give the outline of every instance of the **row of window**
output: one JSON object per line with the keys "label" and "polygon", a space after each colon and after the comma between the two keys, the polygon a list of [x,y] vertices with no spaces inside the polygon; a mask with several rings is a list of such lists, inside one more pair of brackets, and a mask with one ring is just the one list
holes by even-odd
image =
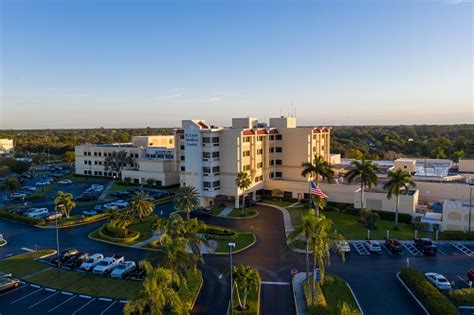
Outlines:
{"label": "row of window", "polygon": [[202,143],[204,144],[208,144],[212,143],[215,144],[219,144],[219,137],[203,137],[202,139]]}
{"label": "row of window", "polygon": [[254,182],[257,183],[263,181],[263,175],[259,175],[261,176],[258,176],[254,178]]}
{"label": "row of window", "polygon": [[[103,176],[114,177],[118,175],[114,172],[110,172],[94,171],[93,174],[96,176]],[[92,173],[93,172],[89,170],[85,170],[83,171],[84,175],[92,175]]]}
{"label": "row of window", "polygon": [[[111,156],[115,156],[116,154],[116,152],[94,152],[93,156],[100,156],[98,157],[105,156],[103,157]],[[129,156],[133,158],[138,158],[139,156],[139,154],[137,153],[130,153]],[[86,156],[92,156],[92,152],[88,151],[85,151],[84,154]]]}
{"label": "row of window", "polygon": [[270,178],[274,179],[275,178],[282,178],[283,176],[282,177],[282,172],[273,172],[271,173],[270,174]]}
{"label": "row of window", "polygon": [[271,166],[276,165],[282,165],[282,160],[276,159],[278,160],[270,160],[270,164]]}
{"label": "row of window", "polygon": [[206,188],[210,188],[219,189],[220,187],[220,181],[208,182],[210,181],[204,181],[203,183],[203,187]]}
{"label": "row of window", "polygon": [[208,159],[212,157],[213,158],[219,158],[220,154],[219,155],[219,151],[215,151],[213,152],[203,152],[203,157],[204,159]]}
{"label": "row of window", "polygon": [[275,153],[273,152],[281,153],[282,151],[282,147],[271,147],[270,149],[270,153]]}
{"label": "row of window", "polygon": [[172,159],[174,158],[172,154],[146,154],[146,157],[152,159]]}
{"label": "row of window", "polygon": [[[282,135],[270,135],[269,138],[271,140],[282,140]],[[251,140],[252,136],[244,136],[243,138],[243,142],[246,143],[251,142]],[[257,141],[260,142],[264,140],[264,136],[257,136]]]}
{"label": "row of window", "polygon": [[213,166],[212,168],[210,167],[203,167],[203,172],[204,174],[213,173],[219,173],[220,171],[220,167],[218,166]]}

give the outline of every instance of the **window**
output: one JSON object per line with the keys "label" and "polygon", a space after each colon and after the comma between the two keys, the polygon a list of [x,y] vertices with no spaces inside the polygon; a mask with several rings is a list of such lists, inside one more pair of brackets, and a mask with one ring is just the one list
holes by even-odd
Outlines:
{"label": "window", "polygon": [[135,158],[138,158],[139,156],[139,154],[137,152],[135,155]]}
{"label": "window", "polygon": [[88,171],[86,170],[84,170],[84,175],[87,175],[88,173]]}
{"label": "window", "polygon": [[102,152],[100,152],[99,151],[98,156],[102,156]]}
{"label": "window", "polygon": [[215,158],[219,158],[220,154],[219,155],[219,151],[214,151],[216,152],[212,152],[212,157]]}
{"label": "window", "polygon": [[185,156],[180,156],[180,160],[183,161],[185,161]]}
{"label": "window", "polygon": [[219,143],[219,137],[212,137],[212,143],[217,144]]}
{"label": "window", "polygon": [[250,165],[244,165],[243,167],[243,171],[249,171],[251,167]]}
{"label": "window", "polygon": [[209,144],[211,140],[211,138],[209,137],[203,137],[202,139],[202,143],[205,144]]}
{"label": "window", "polygon": [[282,147],[276,147],[275,150],[275,152],[280,153],[282,152]]}
{"label": "window", "polygon": [[210,188],[211,186],[211,182],[204,181],[203,183],[203,187],[206,188]]}
{"label": "window", "polygon": [[263,136],[258,136],[257,140],[259,141],[257,142],[261,142],[265,139],[264,138]]}
{"label": "window", "polygon": [[275,178],[282,178],[282,172],[275,172]]}
{"label": "window", "polygon": [[259,175],[261,176],[255,177],[254,182],[255,180],[255,183],[263,181],[263,175]]}
{"label": "window", "polygon": [[94,156],[97,156],[97,152],[94,152]]}
{"label": "window", "polygon": [[99,163],[96,161],[94,161],[94,165],[97,165]]}
{"label": "window", "polygon": [[274,140],[274,136],[272,135],[271,134],[269,138],[271,139],[269,140]]}
{"label": "window", "polygon": [[275,138],[277,140],[282,140],[282,135],[276,135]]}
{"label": "window", "polygon": [[275,161],[274,160],[270,160],[270,164],[272,167],[275,163]]}
{"label": "window", "polygon": [[181,150],[184,150],[185,148],[184,144],[183,146],[182,144],[180,147]]}
{"label": "window", "polygon": [[250,150],[246,150],[248,151],[243,151],[243,157],[247,157],[250,156]]}
{"label": "window", "polygon": [[84,164],[86,164],[87,166],[88,162],[87,160],[86,160],[84,160]]}
{"label": "window", "polygon": [[180,135],[180,139],[184,139],[184,135]]}
{"label": "window", "polygon": [[257,149],[257,155],[262,155],[263,153],[263,149]]}
{"label": "window", "polygon": [[206,174],[210,173],[211,172],[211,168],[209,167],[203,167],[203,173]]}
{"label": "window", "polygon": [[181,166],[180,168],[181,172],[184,172],[185,170],[185,166]]}
{"label": "window", "polygon": [[273,153],[274,152],[274,148],[272,146],[270,149],[270,153]]}
{"label": "window", "polygon": [[173,144],[173,139],[169,139],[169,144]]}
{"label": "window", "polygon": [[259,162],[258,164],[257,162],[257,168],[262,168],[263,166],[263,162]]}
{"label": "window", "polygon": [[209,152],[203,152],[203,158],[206,159],[210,158],[211,157],[211,153]]}
{"label": "window", "polygon": [[282,160],[275,160],[275,165],[282,165]]}
{"label": "window", "polygon": [[243,142],[246,143],[251,141],[249,136],[245,136],[244,138],[243,136]]}
{"label": "window", "polygon": [[214,188],[216,188],[220,187],[220,181],[215,181],[212,183],[212,187]]}
{"label": "window", "polygon": [[220,167],[219,166],[216,166],[212,167],[212,172],[215,173],[219,173],[220,171]]}

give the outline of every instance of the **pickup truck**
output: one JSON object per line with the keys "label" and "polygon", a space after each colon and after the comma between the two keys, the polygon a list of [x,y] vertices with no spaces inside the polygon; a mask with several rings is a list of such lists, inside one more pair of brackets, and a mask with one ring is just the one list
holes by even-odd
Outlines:
{"label": "pickup truck", "polygon": [[89,256],[87,260],[86,260],[80,265],[80,269],[87,271],[89,271],[95,267],[104,257],[102,254],[98,253]]}
{"label": "pickup truck", "polygon": [[93,273],[98,274],[106,274],[110,273],[114,269],[121,263],[125,260],[123,256],[117,256],[113,255],[115,256],[107,257],[103,258],[93,269]]}
{"label": "pickup truck", "polygon": [[437,255],[438,247],[432,243],[431,239],[427,238],[418,238],[414,240],[414,244],[416,248],[422,252],[425,256],[433,256]]}

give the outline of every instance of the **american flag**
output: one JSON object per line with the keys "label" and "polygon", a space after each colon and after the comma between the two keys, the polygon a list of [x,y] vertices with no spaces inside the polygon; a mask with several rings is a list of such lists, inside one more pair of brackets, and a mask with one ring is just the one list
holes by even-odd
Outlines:
{"label": "american flag", "polygon": [[310,183],[310,191],[311,195],[315,195],[319,197],[324,199],[328,199],[329,197],[323,192],[320,189],[312,180]]}

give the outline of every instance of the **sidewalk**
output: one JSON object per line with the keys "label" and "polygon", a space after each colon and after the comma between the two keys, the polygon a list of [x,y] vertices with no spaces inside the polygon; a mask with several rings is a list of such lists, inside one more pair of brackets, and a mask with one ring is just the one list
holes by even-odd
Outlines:
{"label": "sidewalk", "polygon": [[137,248],[139,248],[146,244],[150,243],[155,240],[158,240],[160,237],[161,236],[159,232],[157,231],[155,231],[153,235],[153,236],[148,239],[141,242],[135,244],[130,247]]}
{"label": "sidewalk", "polygon": [[232,207],[228,207],[224,208],[219,214],[218,217],[228,217],[228,215],[235,209]]}
{"label": "sidewalk", "polygon": [[108,185],[106,186],[101,194],[98,199],[99,200],[104,200],[107,195],[109,191],[112,187],[114,183],[114,181],[110,181]]}
{"label": "sidewalk", "polygon": [[295,302],[296,314],[299,315],[307,315],[308,313],[305,296],[304,297],[303,283],[306,279],[306,273],[304,272],[300,272],[293,277],[292,282],[294,298]]}

